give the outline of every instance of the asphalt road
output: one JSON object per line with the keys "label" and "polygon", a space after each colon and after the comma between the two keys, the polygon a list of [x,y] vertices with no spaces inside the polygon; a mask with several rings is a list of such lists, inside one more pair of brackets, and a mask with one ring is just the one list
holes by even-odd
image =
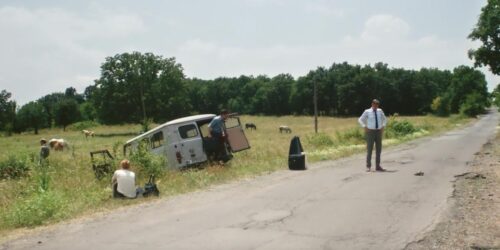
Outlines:
{"label": "asphalt road", "polygon": [[[280,171],[269,175],[219,186],[207,190],[166,199],[150,204],[119,210],[112,214],[78,222],[67,223],[37,234],[26,236],[1,246],[5,249],[229,249],[403,249],[409,242],[419,239],[423,233],[431,229],[448,205],[446,200],[452,193],[454,176],[468,170],[467,164],[486,141],[493,135],[498,124],[498,114],[493,112],[466,128],[449,132],[436,137],[421,139],[383,151],[383,166],[391,171],[386,173],[364,172],[364,154],[340,160],[316,164],[306,171]],[[417,171],[425,172],[423,176],[414,176]]]}

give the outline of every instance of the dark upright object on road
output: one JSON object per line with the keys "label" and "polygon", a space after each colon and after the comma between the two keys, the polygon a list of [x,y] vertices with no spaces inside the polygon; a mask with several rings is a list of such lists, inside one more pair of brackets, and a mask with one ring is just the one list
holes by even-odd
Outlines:
{"label": "dark upright object on road", "polygon": [[297,135],[291,140],[289,152],[289,158],[288,163],[290,171],[291,170],[306,170],[305,159],[305,155],[303,152],[303,148],[301,144],[300,139]]}

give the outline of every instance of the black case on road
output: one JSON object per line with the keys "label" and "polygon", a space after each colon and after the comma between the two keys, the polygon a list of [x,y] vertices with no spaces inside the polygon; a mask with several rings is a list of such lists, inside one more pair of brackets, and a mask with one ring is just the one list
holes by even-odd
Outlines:
{"label": "black case on road", "polygon": [[299,136],[295,136],[291,141],[290,145],[289,154],[288,164],[290,170],[306,170],[305,158],[305,154],[303,154],[303,148],[301,144]]}

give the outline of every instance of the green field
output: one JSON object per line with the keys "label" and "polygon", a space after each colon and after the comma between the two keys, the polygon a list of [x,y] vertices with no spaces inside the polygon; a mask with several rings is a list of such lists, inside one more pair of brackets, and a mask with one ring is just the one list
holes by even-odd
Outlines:
{"label": "green field", "polygon": [[[66,219],[84,216],[89,214],[122,206],[148,201],[155,198],[131,200],[115,200],[111,198],[110,178],[97,181],[92,171],[89,151],[107,149],[115,155],[117,160],[122,159],[122,144],[140,131],[140,125],[122,125],[120,126],[99,126],[91,128],[98,136],[86,139],[82,132],[69,128],[64,132],[60,129],[41,130],[39,136],[29,133],[7,137],[0,137],[0,164],[9,164],[8,159],[17,164],[24,164],[30,169],[25,176],[15,179],[4,179],[0,181],[0,236],[5,236],[17,228],[23,228],[49,224]],[[253,122],[258,126],[256,131],[247,130],[246,133],[252,149],[235,154],[235,158],[230,163],[223,166],[216,165],[203,168],[184,171],[166,170],[157,180],[162,198],[199,189],[212,185],[268,173],[287,168],[287,157],[290,140],[295,134],[300,137],[308,158],[309,163],[322,160],[334,159],[364,151],[362,131],[358,126],[356,118],[341,118],[319,117],[319,135],[314,135],[313,117],[295,116],[269,117],[256,116],[242,116],[242,122]],[[398,133],[402,128],[389,128],[385,133],[384,145],[392,145],[415,138],[436,133],[453,128],[469,121],[458,117],[444,118],[430,116],[390,118],[393,124],[397,121],[409,121],[415,129],[406,133]],[[44,168],[38,166],[37,161],[39,146],[38,142],[42,137],[47,139],[54,138],[63,138],[69,142],[70,149],[63,152],[51,152],[48,166]],[[138,172],[138,186],[145,183],[145,175],[136,162],[132,162],[132,169]],[[290,134],[280,134],[277,129],[281,125],[287,125],[294,131]],[[360,170],[365,166],[359,166]]]}

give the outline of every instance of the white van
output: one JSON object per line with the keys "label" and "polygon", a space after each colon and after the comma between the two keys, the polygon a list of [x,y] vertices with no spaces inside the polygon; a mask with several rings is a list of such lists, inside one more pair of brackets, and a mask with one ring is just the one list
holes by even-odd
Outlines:
{"label": "white van", "polygon": [[[158,126],[132,139],[128,140],[124,146],[124,156],[138,148],[139,143],[145,143],[152,153],[166,156],[168,167],[181,168],[202,163],[209,160],[207,146],[209,139],[208,124],[217,115],[211,114],[202,114],[176,119]],[[239,117],[235,115],[230,115],[225,123],[227,138],[227,146],[229,154],[237,152],[251,148],[243,131]]]}

